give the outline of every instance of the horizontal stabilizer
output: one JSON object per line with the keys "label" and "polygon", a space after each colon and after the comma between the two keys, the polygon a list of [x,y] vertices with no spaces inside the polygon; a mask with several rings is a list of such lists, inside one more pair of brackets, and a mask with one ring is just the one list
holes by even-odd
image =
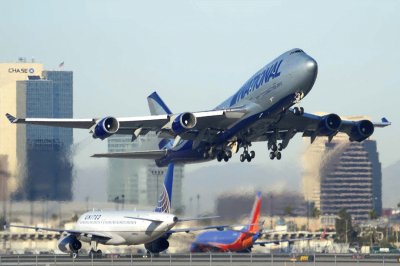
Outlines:
{"label": "horizontal stabilizer", "polygon": [[92,157],[101,158],[116,158],[137,159],[159,159],[167,155],[168,151],[166,150],[155,150],[151,151],[140,151],[126,152],[106,153],[101,153],[92,155]]}

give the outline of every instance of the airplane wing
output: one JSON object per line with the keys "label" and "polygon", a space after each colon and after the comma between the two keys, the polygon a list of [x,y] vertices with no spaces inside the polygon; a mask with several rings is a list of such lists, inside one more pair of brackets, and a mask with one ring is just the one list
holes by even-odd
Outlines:
{"label": "airplane wing", "polygon": [[300,115],[296,115],[291,109],[281,114],[279,118],[271,122],[267,130],[259,134],[252,137],[251,141],[263,141],[275,138],[278,140],[282,140],[283,148],[285,148],[292,137],[297,133],[303,133],[303,137],[310,137],[312,143],[318,136],[326,136],[330,141],[338,132],[346,133],[351,141],[361,141],[369,137],[373,132],[375,127],[385,127],[392,124],[386,118],[382,118],[381,122],[372,122],[365,119],[361,119],[357,121],[341,119],[338,115],[334,114],[318,115],[307,113]]}
{"label": "airplane wing", "polygon": [[140,151],[124,152],[104,153],[95,154],[90,157],[107,158],[119,158],[140,159],[157,159],[161,158],[166,155],[168,151],[166,150],[156,150],[152,151]]}
{"label": "airplane wing", "polygon": [[59,234],[65,233],[77,236],[83,236],[93,238],[102,239],[106,240],[112,238],[108,235],[100,232],[95,232],[76,230],[61,229],[53,228],[41,227],[33,226],[17,225],[9,224],[9,225],[4,226],[8,228],[11,227],[19,228],[32,229],[36,231],[43,231],[56,232],[61,233]]}
{"label": "airplane wing", "polygon": [[268,244],[278,244],[287,242],[291,243],[297,241],[302,241],[311,240],[314,238],[298,238],[294,239],[285,239],[262,241],[258,241],[253,244],[256,245],[264,246]]}
{"label": "airplane wing", "polygon": [[[200,134],[203,139],[206,130],[210,130],[206,133],[210,135],[210,131],[215,132],[226,129],[230,125],[245,115],[248,110],[244,108],[241,107],[222,110],[175,114],[156,115],[136,117],[122,117],[120,118],[108,117],[101,119],[97,118],[81,119],[37,118],[17,118],[7,113],[6,116],[11,123],[22,124],[30,124],[46,126],[51,126],[73,128],[89,129],[92,134],[99,125],[103,130],[103,134],[112,133],[107,136],[114,134],[123,134],[132,135],[132,141],[139,135],[144,135],[150,131],[161,132],[161,137],[174,138],[178,135],[183,139],[194,139]],[[185,125],[184,122],[188,122],[191,124]],[[188,120],[183,120],[183,117],[190,119]]]}

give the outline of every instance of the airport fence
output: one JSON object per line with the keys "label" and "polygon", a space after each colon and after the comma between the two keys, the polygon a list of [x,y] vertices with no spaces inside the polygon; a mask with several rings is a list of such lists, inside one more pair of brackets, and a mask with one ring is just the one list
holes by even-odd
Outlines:
{"label": "airport fence", "polygon": [[38,266],[65,265],[105,265],[132,266],[137,265],[166,266],[183,265],[187,266],[206,265],[212,266],[239,265],[277,265],[293,265],[299,263],[302,265],[372,265],[399,264],[400,260],[400,255],[392,254],[379,255],[347,254],[279,254],[247,253],[183,253],[181,254],[164,254],[157,256],[146,256],[135,254],[105,254],[101,257],[94,257],[82,256],[75,258],[65,255],[0,255],[0,266],[19,265],[34,265]]}

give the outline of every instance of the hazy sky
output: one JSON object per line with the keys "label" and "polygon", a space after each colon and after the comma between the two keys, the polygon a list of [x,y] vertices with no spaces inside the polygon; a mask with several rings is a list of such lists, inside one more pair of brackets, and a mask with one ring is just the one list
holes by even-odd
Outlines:
{"label": "hazy sky", "polygon": [[[0,12],[0,62],[15,61],[20,55],[44,63],[47,69],[57,68],[60,62],[65,61],[64,70],[74,70],[74,117],[131,116],[148,114],[146,96],[156,89],[173,112],[205,110],[214,107],[232,94],[257,70],[280,54],[294,47],[299,47],[316,59],[319,65],[319,73],[313,89],[302,103],[307,112],[325,111],[345,115],[367,114],[375,121],[385,116],[394,123],[390,128],[376,130],[374,137],[378,142],[381,162],[386,166],[400,160],[398,135],[400,131],[398,99],[400,87],[399,63],[400,59],[400,1],[238,1],[211,0],[207,1],[82,1],[2,1]],[[75,141],[80,144],[76,148],[76,165],[78,169],[101,167],[107,160],[87,158],[91,153],[105,151],[105,142],[92,141],[85,130],[75,130]],[[256,145],[257,159],[244,167],[258,166],[266,170],[270,166],[276,169],[296,165],[302,148],[300,136],[296,136],[280,162],[269,160],[265,143]],[[200,164],[187,167],[187,175],[205,165]],[[251,183],[251,178],[247,178],[242,182]]]}

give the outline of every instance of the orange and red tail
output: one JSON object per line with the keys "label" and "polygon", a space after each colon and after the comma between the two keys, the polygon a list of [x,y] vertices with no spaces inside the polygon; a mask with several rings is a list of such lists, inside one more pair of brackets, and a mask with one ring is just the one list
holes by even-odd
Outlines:
{"label": "orange and red tail", "polygon": [[261,192],[257,192],[257,193],[253,207],[251,214],[251,218],[249,228],[248,226],[248,231],[251,233],[258,233],[260,229],[259,220],[260,216],[261,202]]}

